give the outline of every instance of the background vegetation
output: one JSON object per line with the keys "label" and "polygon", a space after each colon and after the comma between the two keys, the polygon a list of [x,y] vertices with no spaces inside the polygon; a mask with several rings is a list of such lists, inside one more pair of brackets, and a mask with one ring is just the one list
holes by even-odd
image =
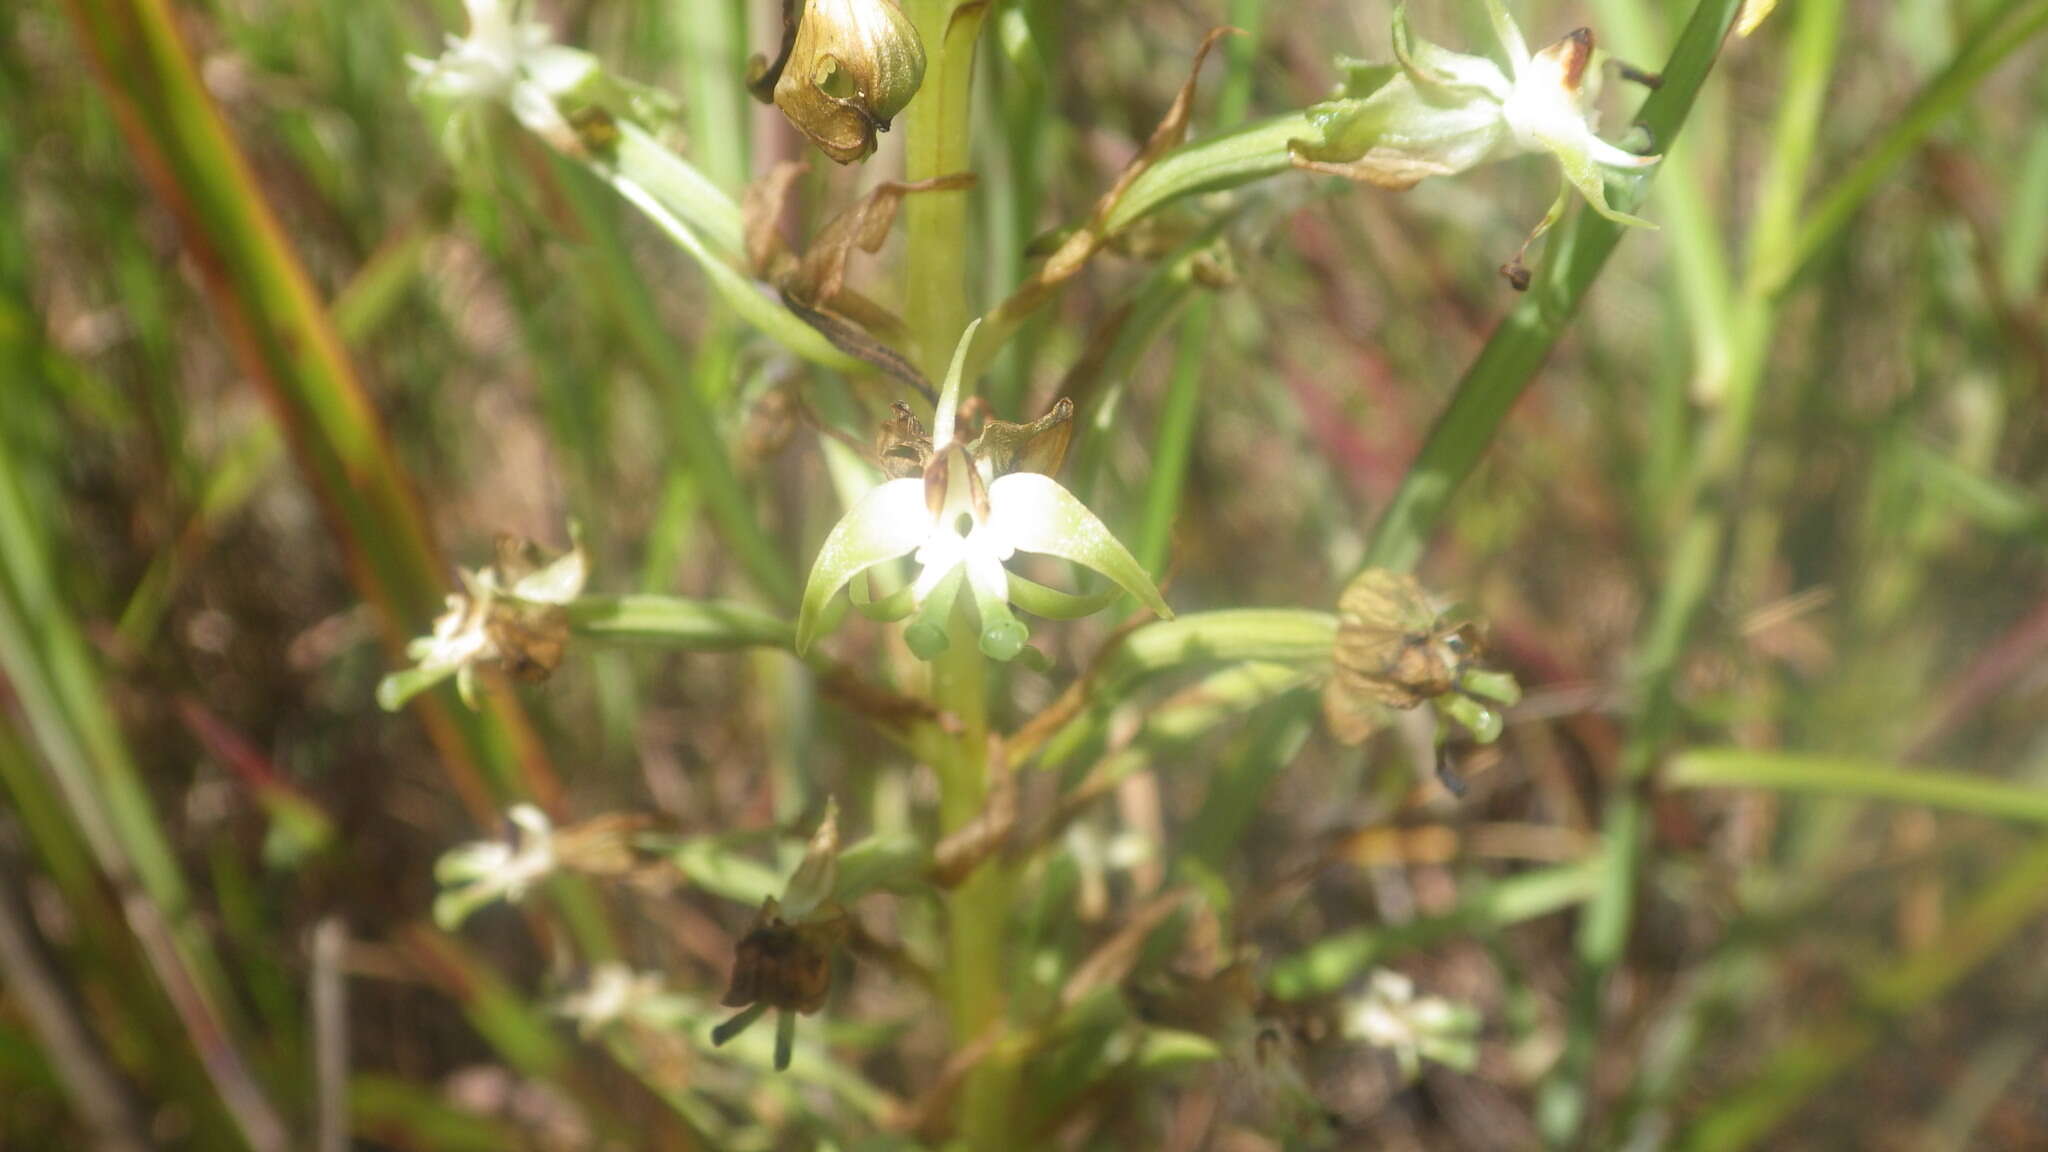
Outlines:
{"label": "background vegetation", "polygon": [[[1516,15],[1538,43],[1587,23],[1606,46],[1699,98],[1653,97],[1643,119],[1679,136],[1642,209],[1662,230],[1625,235],[1575,209],[1518,297],[1497,273],[1554,192],[1548,162],[1518,160],[1399,194],[1287,173],[1182,216],[1228,222],[1199,247],[1108,254],[1026,327],[983,383],[996,412],[1023,419],[1068,394],[1083,425],[1064,478],[1160,574],[1176,610],[1331,606],[1362,562],[1408,566],[1491,621],[1496,658],[1528,689],[1499,746],[1463,756],[1468,795],[1447,795],[1403,736],[1347,751],[1324,735],[1304,680],[1185,739],[1168,721],[1098,746],[1125,773],[1067,834],[1073,875],[1018,897],[1036,962],[1068,981],[1148,915],[1180,918],[1112,983],[1130,1019],[1168,1022],[1185,956],[1249,954],[1261,1023],[1344,1147],[2043,1148],[2048,1131],[2048,90],[2041,0],[1793,0],[1713,58],[1735,3],[1531,0]],[[560,544],[580,520],[599,589],[786,605],[839,510],[820,426],[869,437],[886,388],[802,365],[735,318],[684,254],[595,180],[525,136],[459,170],[444,160],[405,63],[464,26],[459,5],[429,0],[15,0],[0,6],[0,1078],[0,1147],[237,1148],[941,1147],[949,1042],[930,994],[934,910],[912,899],[861,904],[866,944],[790,1073],[700,1043],[752,910],[699,868],[665,892],[558,881],[545,903],[481,913],[455,934],[430,926],[437,855],[492,834],[515,797],[566,819],[654,812],[722,868],[789,863],[832,794],[853,834],[920,824],[931,775],[870,721],[876,705],[775,649],[685,654],[581,642],[544,687],[496,686],[473,715],[446,693],[387,716],[374,686],[500,531]],[[966,263],[973,312],[999,302],[1032,266],[1032,239],[1080,220],[1164,113],[1209,27],[1242,26],[1205,71],[1194,137],[1322,99],[1338,52],[1383,57],[1390,7],[1375,0],[1006,0],[986,22],[975,80]],[[831,166],[742,88],[747,56],[775,43],[778,6],[749,0],[564,0],[539,11],[559,37],[676,99],[664,136],[733,196],[779,159],[812,159],[782,225],[798,238],[900,166],[901,132],[864,168]],[[1154,1046],[1035,1114],[1030,1145],[1277,1148],[1237,1069]],[[1482,1019],[1476,1063],[1404,1076],[1392,1054],[1333,1036],[1331,1022],[1380,966]],[[616,958],[689,997],[663,1022],[581,1031],[550,1008]],[[1009,674],[991,722],[1013,731],[1093,663],[1117,618],[1035,628],[1055,672]],[[1478,13],[1445,1],[1412,14],[1445,44],[1485,43]],[[1126,728],[1191,705],[1184,674],[1132,694]],[[854,664],[887,657],[882,629],[850,626],[826,647]],[[895,245],[857,266],[864,292],[897,301]],[[1619,138],[1639,96],[1612,91],[1608,135]]]}

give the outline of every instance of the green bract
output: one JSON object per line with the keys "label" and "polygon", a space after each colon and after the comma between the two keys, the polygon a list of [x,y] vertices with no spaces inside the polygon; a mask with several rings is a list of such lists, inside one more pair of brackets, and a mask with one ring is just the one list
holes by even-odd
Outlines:
{"label": "green bract", "polygon": [[[928,460],[921,475],[887,480],[861,498],[829,534],[808,577],[797,628],[797,649],[806,651],[818,635],[830,599],[864,570],[910,553],[921,568],[910,589],[916,611],[913,651],[928,659],[944,648],[944,609],[963,579],[979,619],[979,646],[988,657],[1008,661],[1022,652],[1029,633],[1011,612],[1013,580],[1003,565],[1018,551],[1053,555],[1096,570],[1162,617],[1173,615],[1145,570],[1091,511],[1049,475],[1032,471],[998,472],[996,453],[961,444],[954,434],[965,357],[979,322],[962,336],[938,402]],[[1018,598],[1035,604],[1051,600],[1033,593]]]}
{"label": "green bract", "polygon": [[1454,52],[1411,35],[1404,6],[1396,9],[1392,31],[1394,66],[1344,61],[1346,80],[1342,94],[1309,111],[1322,139],[1314,144],[1297,141],[1292,146],[1296,165],[1390,188],[1408,188],[1429,176],[1454,174],[1489,161],[1540,152],[1555,156],[1567,180],[1600,214],[1623,224],[1654,226],[1609,206],[1602,169],[1637,171],[1654,165],[1659,157],[1634,155],[1596,136],[1589,104],[1596,93],[1598,72],[1590,68],[1594,38],[1582,28],[1533,55],[1500,0],[1483,0],[1508,66],[1505,71],[1491,59]]}

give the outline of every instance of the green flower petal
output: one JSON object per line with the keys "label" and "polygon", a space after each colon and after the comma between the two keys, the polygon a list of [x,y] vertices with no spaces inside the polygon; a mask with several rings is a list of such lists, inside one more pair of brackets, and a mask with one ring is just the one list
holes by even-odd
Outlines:
{"label": "green flower petal", "polygon": [[837,884],[839,845],[837,798],[828,797],[825,813],[807,847],[806,855],[784,889],[782,898],[783,916],[792,921],[800,920],[831,899]]}
{"label": "green flower petal", "polygon": [[849,596],[854,608],[865,618],[881,622],[894,622],[904,619],[916,610],[913,584],[906,583],[887,596],[876,599],[872,598],[866,581],[855,579],[848,586]]}
{"label": "green flower petal", "polygon": [[1511,674],[1501,671],[1484,669],[1468,670],[1460,677],[1459,688],[1464,692],[1508,706],[1516,704],[1522,698],[1519,684]]}
{"label": "green flower petal", "polygon": [[1408,26],[1405,4],[1396,8],[1392,25],[1392,48],[1397,61],[1424,103],[1433,105],[1460,104],[1475,100],[1487,100],[1497,105],[1509,93],[1508,77],[1490,60],[1453,51],[1414,36]]}
{"label": "green flower petal", "polygon": [[935,454],[953,441],[966,359],[981,322],[978,318],[968,325],[957,345],[935,406],[933,426],[931,430],[932,447]]}
{"label": "green flower petal", "polygon": [[1518,75],[1525,62],[1530,59],[1531,54],[1521,31],[1506,8],[1503,0],[1484,0],[1484,6],[1496,36],[1506,56],[1512,73]]}
{"label": "green flower petal", "polygon": [[906,644],[918,659],[933,660],[949,647],[948,624],[957,595],[965,577],[965,568],[958,566],[941,578],[905,632]]}
{"label": "green flower petal", "polygon": [[550,563],[517,580],[509,591],[512,596],[532,603],[553,604],[567,604],[579,596],[588,578],[588,564],[579,524],[573,522],[569,525],[572,545],[570,550]]}
{"label": "green flower petal", "polygon": [[1013,572],[1008,572],[1009,601],[1018,608],[1042,618],[1064,620],[1083,618],[1109,607],[1125,594],[1121,588],[1112,586],[1090,594],[1074,594],[1039,584]]}
{"label": "green flower petal", "polygon": [[1613,208],[1608,203],[1603,172],[1582,141],[1566,139],[1544,134],[1539,141],[1557,159],[1566,178],[1599,214],[1616,223],[1656,230],[1655,223]]}
{"label": "green flower petal", "polygon": [[1146,570],[1087,507],[1053,479],[1036,473],[1011,473],[991,483],[992,524],[1016,549],[1057,556],[1096,570],[1127,591],[1163,620],[1173,616]]}
{"label": "green flower petal", "polygon": [[1503,721],[1499,712],[1482,704],[1470,697],[1458,694],[1438,698],[1438,706],[1441,713],[1466,728],[1477,743],[1490,744],[1499,738],[1503,729]]}
{"label": "green flower petal", "polygon": [[1029,639],[1028,629],[1009,610],[1007,571],[992,557],[971,555],[966,564],[969,583],[974,595],[980,625],[979,646],[984,655],[1000,662],[1007,662],[1018,656]]}
{"label": "green flower petal", "polygon": [[886,481],[865,495],[832,530],[821,548],[806,584],[797,626],[796,645],[798,653],[807,652],[819,632],[823,611],[834,595],[858,573],[876,564],[912,552],[931,532],[931,519],[924,502],[923,483],[918,477]]}

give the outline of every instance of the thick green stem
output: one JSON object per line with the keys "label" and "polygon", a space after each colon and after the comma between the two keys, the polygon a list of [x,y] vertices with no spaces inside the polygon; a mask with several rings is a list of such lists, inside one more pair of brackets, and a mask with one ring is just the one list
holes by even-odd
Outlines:
{"label": "thick green stem", "polygon": [[[954,0],[908,0],[904,7],[925,43],[928,65],[923,88],[906,112],[906,178],[916,181],[968,169],[974,53],[985,6],[962,6]],[[911,197],[905,204],[907,272],[904,306],[916,361],[930,379],[940,379],[970,314],[968,200],[964,191]],[[939,774],[941,830],[951,834],[980,816],[988,793],[988,731],[985,664],[968,606],[962,602],[950,620],[948,648],[932,663],[932,699],[956,722],[933,734],[932,760]],[[1006,985],[1004,933],[1013,879],[1000,862],[991,862],[947,896],[948,938],[943,983],[956,1049],[974,1042],[1002,1018]],[[966,1146],[981,1152],[998,1152],[1011,1146],[1017,1068],[993,1054],[974,1068],[961,1092],[957,1132]]]}
{"label": "thick green stem", "polygon": [[[904,5],[925,45],[929,64],[922,89],[905,113],[905,177],[913,182],[968,170],[970,161],[971,93],[975,46],[986,8],[981,5],[961,5],[955,0],[909,0]],[[903,307],[918,366],[933,380],[940,379],[969,316],[968,277],[968,195],[964,190],[909,197],[903,207],[909,262]]]}

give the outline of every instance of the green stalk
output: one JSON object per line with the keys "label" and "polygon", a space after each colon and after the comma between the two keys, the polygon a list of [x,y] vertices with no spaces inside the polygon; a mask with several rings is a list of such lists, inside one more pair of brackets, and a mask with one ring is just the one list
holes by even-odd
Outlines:
{"label": "green stalk", "polygon": [[[1204,368],[1208,363],[1214,300],[1205,293],[1190,306],[1182,323],[1179,346],[1159,424],[1135,554],[1141,564],[1156,576],[1162,575],[1170,552],[1172,527],[1178,515],[1193,448]],[[1216,119],[1227,123],[1241,118],[1250,99],[1251,63],[1264,7],[1260,0],[1232,0],[1229,19],[1248,34],[1225,40],[1226,68]]]}
{"label": "green stalk", "polygon": [[0,674],[17,700],[49,775],[100,870],[118,897],[128,925],[246,1146],[258,1152],[289,1147],[290,1138],[281,1116],[256,1081],[241,1046],[246,1029],[239,1018],[228,977],[196,912],[191,894],[101,685],[95,660],[59,591],[55,569],[30,515],[5,436],[0,436]]}
{"label": "green stalk", "polygon": [[[904,6],[924,41],[928,63],[923,88],[906,112],[906,178],[914,182],[969,168],[974,53],[986,6],[946,0],[910,0]],[[917,362],[930,379],[941,379],[970,314],[968,200],[962,191],[910,197],[904,207],[907,242],[905,317]],[[989,862],[947,896],[947,962],[941,978],[956,1051],[973,1043],[1004,1017],[1007,982],[1005,931],[1014,878],[1002,862]],[[952,730],[932,733],[939,780],[941,833],[950,835],[981,815],[988,791],[988,735],[986,667],[964,597],[949,622],[949,645],[931,667],[932,702],[955,719]],[[1018,1072],[1013,1062],[991,1054],[972,1070],[960,1094],[957,1130],[965,1144],[981,1152],[999,1152],[1011,1146]]]}
{"label": "green stalk", "polygon": [[1587,1114],[1599,1037],[1602,988],[1625,950],[1631,927],[1637,880],[1646,866],[1644,785],[1676,726],[1679,714],[1673,691],[1678,666],[1697,611],[1712,586],[1728,531],[1734,486],[1742,470],[1776,318],[1776,297],[1760,272],[1769,256],[1783,250],[1795,228],[1840,36],[1842,0],[1812,0],[1796,9],[1780,111],[1751,237],[1751,268],[1734,312],[1728,377],[1721,405],[1705,428],[1688,489],[1688,504],[1638,657],[1641,710],[1622,757],[1622,776],[1603,821],[1607,868],[1600,890],[1579,925],[1577,978],[1565,1056],[1539,1099],[1539,1126],[1553,1146],[1572,1146],[1580,1140]]}
{"label": "green stalk", "polygon": [[[1500,325],[1466,373],[1379,522],[1366,556],[1366,566],[1413,569],[1454,493],[1473,470],[1513,406],[1549,354],[1618,243],[1623,227],[1582,209],[1556,231],[1545,264],[1528,293]],[[1662,73],[1663,85],[1647,98],[1637,119],[1659,147],[1668,147],[1683,126],[1742,0],[1700,0]]]}
{"label": "green stalk", "polygon": [[1992,70],[2048,25],[2048,0],[2004,0],[1976,24],[1948,65],[1919,92],[1901,115],[1888,121],[1885,131],[1856,164],[1829,186],[1781,248],[1757,252],[1762,262],[1757,278],[1767,291],[1781,291],[1830,244],[1879,185],[1904,162],[1927,136],[1957,110]]}
{"label": "green stalk", "polygon": [[1908,768],[1878,761],[1736,748],[1691,749],[1674,757],[1662,780],[1667,788],[1761,788],[1784,792],[1880,800],[2027,823],[2048,824],[2048,789],[1980,775],[1930,768]]}

